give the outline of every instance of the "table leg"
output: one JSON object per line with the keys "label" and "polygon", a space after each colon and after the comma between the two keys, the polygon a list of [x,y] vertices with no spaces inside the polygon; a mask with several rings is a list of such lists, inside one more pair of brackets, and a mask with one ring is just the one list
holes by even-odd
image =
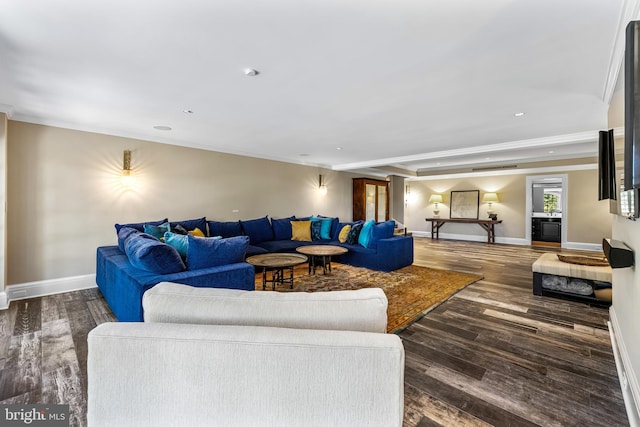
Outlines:
{"label": "table leg", "polygon": [[267,268],[265,267],[263,267],[263,291],[266,290],[267,276]]}

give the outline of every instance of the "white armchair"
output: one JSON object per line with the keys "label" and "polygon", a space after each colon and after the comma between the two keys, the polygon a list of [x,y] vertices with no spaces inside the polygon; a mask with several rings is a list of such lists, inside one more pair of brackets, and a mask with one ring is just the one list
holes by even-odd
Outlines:
{"label": "white armchair", "polygon": [[404,349],[397,335],[369,331],[386,327],[386,298],[380,289],[323,293],[248,292],[162,283],[147,291],[144,298],[145,323],[109,323],[98,326],[89,335],[88,380],[88,423],[90,427],[115,426],[401,426],[403,419],[404,369]]}

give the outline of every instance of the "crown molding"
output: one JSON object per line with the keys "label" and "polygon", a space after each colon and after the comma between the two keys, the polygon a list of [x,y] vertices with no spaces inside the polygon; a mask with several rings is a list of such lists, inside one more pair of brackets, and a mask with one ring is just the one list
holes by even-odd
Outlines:
{"label": "crown molding", "polygon": [[598,139],[598,130],[591,131],[524,140],[480,146],[434,152],[372,160],[368,161],[335,165],[331,168],[334,170],[347,170],[367,168],[407,162],[411,162],[441,158],[448,158],[460,156],[464,156],[531,148],[549,147],[559,145],[589,142],[596,142]]}
{"label": "crown molding", "polygon": [[602,97],[603,101],[608,105],[610,104],[618,78],[624,57],[626,37],[625,34],[627,23],[640,17],[640,0],[625,0],[623,6],[617,28],[616,34],[611,51],[611,55],[607,77]]}

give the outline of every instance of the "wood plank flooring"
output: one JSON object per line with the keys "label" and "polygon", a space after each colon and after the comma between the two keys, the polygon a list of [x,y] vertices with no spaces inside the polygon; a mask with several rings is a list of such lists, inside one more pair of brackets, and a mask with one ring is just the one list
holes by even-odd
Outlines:
{"label": "wood plank flooring", "polygon": [[[405,395],[405,426],[489,425],[510,426],[628,426],[607,328],[608,310],[577,303],[533,295],[531,265],[542,253],[561,250],[547,247],[526,247],[415,238],[415,264],[431,267],[481,274],[485,279],[466,288],[400,334],[406,350]],[[561,251],[585,255],[585,251]]]}
{"label": "wood plank flooring", "polygon": [[[607,328],[608,310],[582,304],[531,295],[531,265],[540,254],[554,249],[415,238],[415,264],[424,266],[481,274],[485,279],[466,288],[401,333],[406,353],[405,390],[405,426],[628,426],[617,377]],[[0,403],[70,403],[72,410],[71,426],[86,426],[86,376],[87,334],[95,325],[115,319],[97,289],[82,291],[12,302],[8,310],[0,311]]]}

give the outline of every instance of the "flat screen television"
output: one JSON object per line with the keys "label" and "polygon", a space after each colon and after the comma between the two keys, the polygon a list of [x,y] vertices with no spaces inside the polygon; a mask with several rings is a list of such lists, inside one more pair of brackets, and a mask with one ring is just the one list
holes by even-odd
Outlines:
{"label": "flat screen television", "polygon": [[631,21],[626,28],[625,67],[625,132],[624,177],[624,188],[627,190],[640,188],[640,74],[640,21]]}

